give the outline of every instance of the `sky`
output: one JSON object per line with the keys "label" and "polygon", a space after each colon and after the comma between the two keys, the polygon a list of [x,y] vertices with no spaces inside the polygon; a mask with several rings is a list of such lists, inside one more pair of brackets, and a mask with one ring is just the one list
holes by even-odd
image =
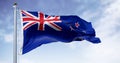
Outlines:
{"label": "sky", "polygon": [[[120,45],[120,38],[119,40],[120,34],[120,7],[120,0],[0,0],[0,63],[13,63],[13,20],[13,10],[14,12],[13,3],[16,1],[18,4],[18,8],[23,10],[36,11],[40,11],[50,15],[77,15],[82,18],[89,22],[92,22],[93,27],[95,28],[97,37],[101,37],[100,38],[102,42],[99,44],[93,44],[87,41],[74,41],[70,43],[63,43],[59,42],[43,45],[35,49],[28,53],[23,55],[19,54],[18,62],[21,63],[120,63],[120,48],[119,43]],[[19,39],[18,40],[18,45],[21,46],[22,41],[20,38],[21,36],[22,35],[18,34]],[[18,15],[18,22],[20,22],[20,18]],[[19,33],[21,32],[19,31],[18,31]]]}

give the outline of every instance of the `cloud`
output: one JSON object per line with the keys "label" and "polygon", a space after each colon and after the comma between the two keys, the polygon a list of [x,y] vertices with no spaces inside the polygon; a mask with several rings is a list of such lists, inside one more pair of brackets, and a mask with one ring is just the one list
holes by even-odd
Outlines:
{"label": "cloud", "polygon": [[0,63],[8,63],[10,62],[0,60]]}
{"label": "cloud", "polygon": [[8,43],[13,42],[13,34],[5,34],[4,37],[4,41]]}
{"label": "cloud", "polygon": [[92,44],[94,45],[91,44],[91,47],[93,48],[89,48],[89,49],[86,53],[85,58],[87,58],[87,60],[83,62],[85,62],[85,63],[89,62],[94,63],[119,63],[120,61],[120,56],[119,52],[120,53],[119,49],[120,49],[119,45],[120,43],[119,44],[120,38],[119,40],[120,34],[120,30],[117,29],[120,28],[120,17],[119,19],[120,10],[119,5],[120,7],[120,0],[115,0],[115,1],[110,3],[110,1],[108,1],[109,3],[108,5],[106,1],[106,6],[104,2],[105,1],[100,2],[103,3],[105,6],[105,7],[102,12],[101,15],[101,16],[97,21],[95,24],[96,24],[97,37],[98,36],[101,38],[102,42],[101,44],[96,45]]}
{"label": "cloud", "polygon": [[[12,31],[13,33],[12,29],[13,31],[13,15],[11,11],[12,10],[8,8],[6,8],[10,10],[8,12],[7,10],[3,8],[0,13],[1,14],[0,17],[0,38],[1,36],[0,40],[3,42],[5,42],[9,43],[13,41],[13,36]],[[8,5],[7,4],[7,6],[8,6]]]}
{"label": "cloud", "polygon": [[[106,38],[111,38],[117,35],[120,35],[119,31],[118,33],[119,30],[117,30],[119,26],[120,27],[119,23],[120,25],[120,20],[119,16],[120,12],[119,5],[120,7],[120,1],[118,0],[116,0],[116,1],[110,4],[109,3],[109,7],[108,5],[107,7],[104,11],[102,16],[98,23],[98,29],[97,30],[99,31],[99,35],[102,37],[105,37],[102,39],[106,40]],[[120,40],[118,39],[117,38],[116,36],[116,39],[117,40]],[[105,26],[102,26],[103,25]],[[117,33],[117,34],[116,35],[116,33]]]}
{"label": "cloud", "polygon": [[25,58],[21,58],[19,62],[22,63],[34,63],[36,62]]}
{"label": "cloud", "polygon": [[11,43],[13,42],[13,33],[8,33],[3,29],[0,30],[1,31],[0,34],[1,39],[0,37],[0,39],[2,42]]}

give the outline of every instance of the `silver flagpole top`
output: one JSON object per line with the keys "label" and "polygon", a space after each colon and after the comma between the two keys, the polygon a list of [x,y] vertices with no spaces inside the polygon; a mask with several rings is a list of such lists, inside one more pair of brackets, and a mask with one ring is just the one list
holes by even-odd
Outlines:
{"label": "silver flagpole top", "polygon": [[16,1],[13,5],[13,7],[16,7],[17,5]]}
{"label": "silver flagpole top", "polygon": [[17,5],[16,1],[14,4],[15,5]]}

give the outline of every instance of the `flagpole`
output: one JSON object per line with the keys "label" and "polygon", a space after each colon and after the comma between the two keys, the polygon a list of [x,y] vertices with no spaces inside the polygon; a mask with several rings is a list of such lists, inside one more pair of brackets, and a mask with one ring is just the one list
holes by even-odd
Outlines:
{"label": "flagpole", "polygon": [[17,63],[17,3],[14,3],[14,7],[13,5],[14,9],[14,37],[13,50],[13,63]]}

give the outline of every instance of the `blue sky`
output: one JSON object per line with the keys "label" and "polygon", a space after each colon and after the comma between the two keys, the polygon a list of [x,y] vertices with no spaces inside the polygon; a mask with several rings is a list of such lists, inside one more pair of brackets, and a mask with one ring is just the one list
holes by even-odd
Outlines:
{"label": "blue sky", "polygon": [[[0,63],[14,63],[12,62],[13,50],[13,5],[14,1],[17,1],[19,9],[27,10],[32,11],[41,11],[47,14],[52,15],[77,15],[86,20],[90,22],[92,22],[93,26],[96,30],[96,32],[97,36],[101,38],[102,42],[103,43],[97,44],[93,44],[87,41],[75,42],[67,43],[63,43],[59,42],[55,43],[47,44],[37,48],[34,50],[24,55],[19,55],[19,63],[120,63],[120,48],[119,43],[120,45],[120,38],[119,40],[120,34],[120,7],[119,9],[120,4],[120,0],[77,0],[0,0],[0,10],[1,8],[0,15]],[[18,40],[20,47],[21,45],[21,39]],[[20,21],[20,17],[18,17],[18,21]],[[21,37],[20,34],[19,37]]]}

